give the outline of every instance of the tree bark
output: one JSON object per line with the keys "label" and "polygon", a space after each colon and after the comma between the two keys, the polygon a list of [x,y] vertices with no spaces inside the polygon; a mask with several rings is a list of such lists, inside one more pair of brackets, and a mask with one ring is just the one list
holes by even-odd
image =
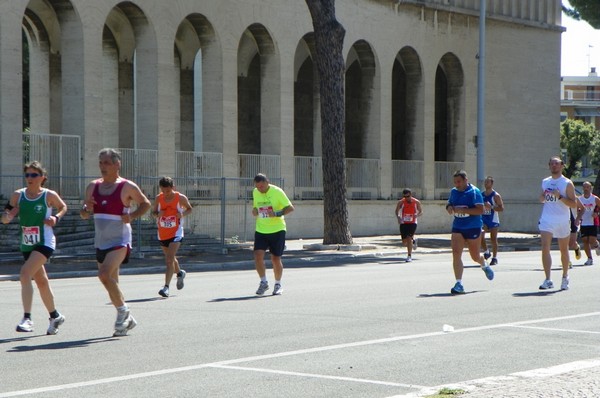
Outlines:
{"label": "tree bark", "polygon": [[345,29],[337,20],[335,14],[335,0],[306,0],[312,18],[315,38],[316,56],[315,62],[319,76],[321,107],[323,175],[324,203],[323,207],[324,215],[324,229],[323,244],[352,244],[352,238],[349,228],[346,194],[345,149],[344,122],[345,118],[344,95],[344,83],[345,63],[342,51],[345,33]]}

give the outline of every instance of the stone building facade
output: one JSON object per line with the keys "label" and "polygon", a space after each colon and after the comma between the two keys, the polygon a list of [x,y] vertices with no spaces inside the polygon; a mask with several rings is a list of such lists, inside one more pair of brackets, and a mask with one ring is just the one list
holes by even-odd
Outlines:
{"label": "stone building facade", "polygon": [[[268,174],[283,179],[289,195],[320,208],[320,202],[307,200],[320,188],[300,181],[306,179],[306,159],[312,167],[320,164],[320,113],[311,18],[304,0],[134,0],[0,0],[0,175],[20,174],[23,161],[23,127],[34,133],[78,137],[81,153],[68,159],[80,163],[80,175],[97,175],[97,150],[106,146],[156,152],[156,175],[178,175],[180,152],[219,154],[220,177],[247,177],[275,158]],[[515,230],[535,230],[537,214],[535,203],[541,178],[548,173],[546,160],[559,151],[561,0],[487,0],[485,148],[477,148],[477,89],[480,0],[337,0],[336,16],[346,30],[344,52],[346,59],[346,155],[357,167],[358,182],[349,182],[351,199],[381,199],[351,204],[351,213],[366,215],[353,223],[362,235],[374,232],[373,228],[396,229],[394,221],[372,222],[375,214],[392,215],[393,201],[404,186],[413,188],[438,213],[449,190],[448,175],[454,168],[465,168],[475,180],[478,149],[484,152],[486,174],[495,176],[496,186],[513,210],[505,215],[506,223]],[[423,230],[435,230],[440,221],[423,219]],[[260,166],[246,168],[245,160],[257,158]],[[29,92],[28,104],[21,101],[24,86]]]}

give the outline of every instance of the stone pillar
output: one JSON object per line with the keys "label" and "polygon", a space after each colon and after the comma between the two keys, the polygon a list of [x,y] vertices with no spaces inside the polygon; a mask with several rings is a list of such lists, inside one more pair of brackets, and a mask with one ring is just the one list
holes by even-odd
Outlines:
{"label": "stone pillar", "polygon": [[[0,158],[0,175],[20,175],[22,171],[22,127],[23,123],[22,104],[22,47],[22,31],[21,22],[27,1],[0,2],[0,55],[0,82],[1,86],[0,93],[0,147],[2,151]],[[6,197],[16,188],[11,186],[9,181],[0,178],[0,193]],[[20,3],[20,7],[15,3]]]}
{"label": "stone pillar", "polygon": [[238,177],[239,173],[238,164],[238,109],[237,102],[238,98],[237,91],[237,46],[232,48],[224,48],[223,51],[223,144],[223,174],[227,177]]}
{"label": "stone pillar", "polygon": [[378,157],[380,160],[380,177],[379,181],[380,189],[380,196],[383,198],[389,198],[392,194],[393,177],[392,172],[392,129],[391,125],[392,105],[392,71],[393,63],[387,64],[381,66],[378,77],[376,75],[377,83],[374,85],[379,88],[373,93],[380,98],[377,102],[381,105],[373,108],[373,117],[378,119],[377,123],[379,126],[379,140]]}
{"label": "stone pillar", "polygon": [[279,122],[280,127],[279,132],[281,145],[278,151],[280,155],[281,176],[284,181],[284,188],[289,197],[292,197],[292,188],[295,184],[294,136],[294,56],[293,52],[289,54],[281,54],[280,59],[280,71],[281,81],[279,85],[280,89],[279,93],[273,96],[280,103]]}

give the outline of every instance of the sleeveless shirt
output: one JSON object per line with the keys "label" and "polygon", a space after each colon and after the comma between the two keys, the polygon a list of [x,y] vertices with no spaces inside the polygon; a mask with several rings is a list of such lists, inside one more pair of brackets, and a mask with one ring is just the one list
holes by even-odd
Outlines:
{"label": "sleeveless shirt", "polygon": [[163,193],[158,194],[158,211],[163,211],[164,215],[157,220],[158,228],[158,240],[165,240],[175,238],[183,238],[184,234],[183,225],[183,219],[177,218],[176,215],[183,212],[183,208],[179,205],[180,197],[179,192],[173,192],[174,196],[171,201],[167,202]]}
{"label": "sleeveless shirt", "polygon": [[95,241],[95,248],[103,250],[110,249],[116,247],[131,246],[132,238],[132,233],[131,224],[123,222],[121,216],[129,213],[129,208],[124,205],[121,198],[121,193],[126,182],[126,180],[119,182],[114,192],[109,195],[101,195],[99,192],[101,181],[97,180],[95,184],[92,196],[96,202],[94,206]]}
{"label": "sleeveless shirt", "polygon": [[20,248],[21,252],[31,252],[37,246],[45,246],[54,250],[56,247],[56,240],[52,227],[44,224],[44,220],[52,215],[52,208],[47,205],[47,189],[43,189],[41,194],[36,199],[28,199],[25,192],[26,188],[20,189],[19,208],[19,223],[21,228],[20,235],[21,239]]}

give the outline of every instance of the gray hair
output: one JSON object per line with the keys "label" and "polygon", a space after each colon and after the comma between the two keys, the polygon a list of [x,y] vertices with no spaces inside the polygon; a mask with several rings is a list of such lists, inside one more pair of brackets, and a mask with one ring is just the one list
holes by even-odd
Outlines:
{"label": "gray hair", "polygon": [[120,152],[113,148],[104,148],[100,150],[98,154],[99,158],[103,156],[107,155],[110,157],[113,164],[119,162],[120,164],[121,160],[121,156]]}

